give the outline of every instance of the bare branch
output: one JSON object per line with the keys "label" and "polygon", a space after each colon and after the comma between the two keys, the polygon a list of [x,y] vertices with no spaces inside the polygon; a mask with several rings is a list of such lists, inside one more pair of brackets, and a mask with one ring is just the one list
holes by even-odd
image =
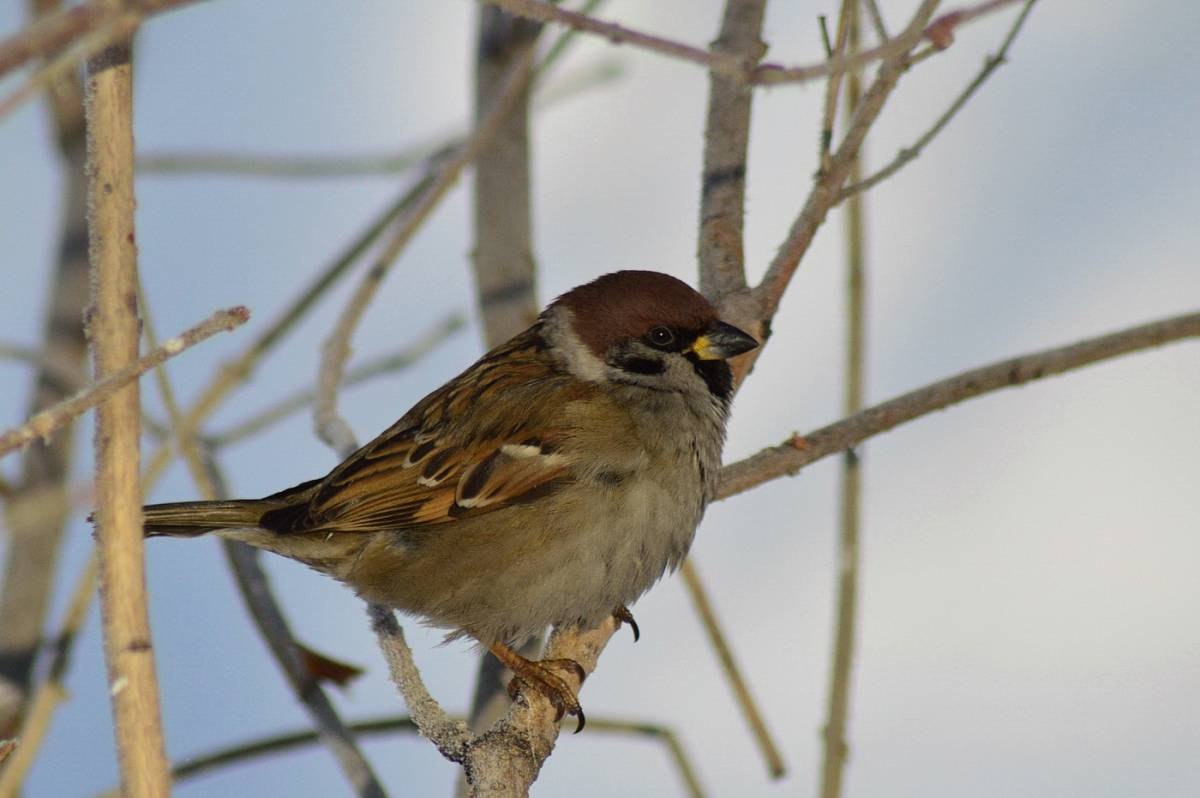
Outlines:
{"label": "bare branch", "polygon": [[[295,730],[231,745],[208,753],[186,757],[181,764],[174,767],[172,773],[177,782],[261,757],[289,751],[317,743],[319,737],[311,730]],[[588,731],[622,736],[627,735],[645,737],[663,744],[680,774],[689,795],[693,798],[703,798],[704,793],[697,777],[695,768],[674,731],[667,726],[628,720],[595,717],[588,720]],[[349,727],[358,737],[401,733],[414,733],[420,731],[410,716],[388,716],[351,723]]]}
{"label": "bare branch", "polygon": [[[30,446],[22,459],[20,482],[3,507],[10,532],[0,601],[0,738],[15,728],[30,692],[34,666],[56,577],[56,566],[70,508],[68,481],[75,450],[73,428],[68,427],[51,444]],[[86,157],[81,80],[74,74],[54,84],[48,93],[61,169],[61,219],[57,259],[52,269],[52,287],[42,323],[41,363],[27,402],[29,416],[51,406],[87,383],[87,347],[82,320],[89,289],[88,283],[85,161]],[[34,13],[43,13],[58,0],[30,0]],[[36,506],[36,512],[26,512],[26,503]]]}
{"label": "bare branch", "polygon": [[201,323],[166,341],[156,350],[85,389],[77,395],[35,415],[21,426],[0,434],[0,456],[38,439],[47,440],[60,428],[88,410],[107,400],[123,388],[163,362],[219,332],[234,329],[249,320],[249,311],[242,306],[216,312]]}
{"label": "bare branch", "polygon": [[[337,393],[351,349],[350,340],[361,318],[387,272],[419,228],[454,184],[466,165],[472,162],[495,133],[507,113],[523,92],[529,77],[529,61],[524,60],[514,65],[488,113],[468,139],[437,168],[428,185],[405,214],[398,228],[352,296],[333,331],[324,344],[318,377],[314,421],[318,436],[346,457],[352,450],[353,435],[347,424],[337,413]],[[532,60],[532,47],[525,56]]]}
{"label": "bare branch", "polygon": [[849,197],[869,189],[889,178],[911,161],[917,158],[931,142],[949,123],[990,76],[995,71],[1006,62],[1008,50],[1021,29],[1036,0],[1026,0],[997,53],[986,58],[982,69],[927,131],[910,146],[901,150],[890,163],[865,179],[857,180],[851,179],[850,184],[841,190],[836,202],[839,203]]}
{"label": "bare branch", "polygon": [[730,683],[739,707],[766,762],[769,775],[777,780],[786,774],[786,767],[777,746],[768,729],[759,708],[718,620],[707,590],[702,582],[693,556],[685,560],[680,570],[686,589],[717,656],[726,680]]}
{"label": "bare branch", "polygon": [[[546,697],[536,691],[528,690],[521,693],[507,715],[488,731],[469,745],[463,763],[473,796],[486,796],[490,798],[526,796],[544,761],[552,752],[560,730],[554,707]],[[587,675],[595,670],[600,655],[620,623],[611,617],[593,630],[558,629],[553,632],[544,655],[545,659],[569,659],[579,664]],[[562,676],[577,695],[581,685],[575,673],[565,671]]]}
{"label": "bare branch", "polygon": [[[169,791],[169,773],[164,751],[154,660],[146,605],[139,465],[139,390],[132,382],[98,406],[96,429],[97,492],[96,531],[100,555],[101,608],[109,688],[123,792],[130,796],[161,796]],[[104,378],[122,371],[137,361],[140,333],[136,299],[136,248],[134,242],[134,213],[131,57],[129,42],[112,46],[89,62],[85,88],[88,152],[89,231],[93,300],[88,327],[97,375]]]}
{"label": "bare branch", "polygon": [[806,435],[794,435],[778,445],[726,466],[723,470],[718,499],[725,499],[782,476],[793,475],[806,465],[854,446],[869,438],[927,414],[984,394],[1070,371],[1093,363],[1191,337],[1200,337],[1200,311],[1158,321],[1089,339],[1066,346],[1037,352],[970,370],[897,397]]}
{"label": "bare branch", "polygon": [[368,614],[389,668],[393,682],[399,687],[414,721],[424,736],[428,738],[447,759],[462,763],[473,737],[463,720],[456,720],[447,715],[432,697],[423,683],[403,633],[390,609],[372,603],[368,608]]}
{"label": "bare branch", "polygon": [[[827,215],[848,175],[864,139],[908,64],[908,54],[922,38],[925,26],[937,7],[939,0],[923,0],[908,27],[888,45],[896,47],[896,54],[885,59],[879,69],[877,77],[865,94],[840,145],[823,169],[805,204],[759,286],[753,290],[759,305],[759,319],[772,318],[791,278]],[[757,355],[752,354],[747,360],[752,361]]]}
{"label": "bare branch", "polygon": [[[819,64],[789,67],[769,63],[756,66],[735,56],[697,47],[600,20],[552,4],[543,0],[480,0],[487,4],[497,6],[512,14],[542,21],[567,25],[581,31],[604,37],[614,44],[630,44],[666,56],[702,65],[711,71],[748,84],[769,85],[806,82],[840,71],[857,69],[879,60],[886,60],[911,50],[916,42],[904,42],[898,37],[854,55],[829,60]],[[948,14],[934,23],[926,33],[923,25],[919,37],[928,37],[941,50],[948,45],[957,26],[980,17],[1018,0],[988,0],[980,5]]]}
{"label": "bare branch", "polygon": [[383,798],[385,791],[357,744],[353,734],[342,721],[325,692],[314,678],[303,666],[295,638],[272,592],[266,575],[258,561],[259,551],[235,541],[222,540],[223,549],[234,573],[242,596],[259,632],[263,637],[291,687],[311,718],[321,741],[334,756],[356,794],[365,798]]}
{"label": "bare branch", "polygon": [[[827,720],[823,731],[824,753],[821,770],[820,795],[824,798],[841,797],[845,763],[849,750],[847,740],[852,666],[855,652],[860,551],[859,547],[861,464],[859,453],[852,449],[843,455],[839,486],[840,500],[838,553],[834,566],[837,595],[827,703]],[[845,214],[846,266],[846,345],[843,411],[848,416],[861,411],[864,399],[866,322],[865,315],[866,246],[864,197],[858,196],[851,201]],[[859,73],[853,72],[847,76],[845,113],[848,119],[852,118],[861,99],[861,81]],[[849,52],[856,52],[860,46],[860,17],[857,0],[851,0],[852,7],[847,20]],[[861,149],[851,168],[848,179],[852,181],[861,177],[864,155]]]}
{"label": "bare branch", "polygon": [[[284,309],[238,356],[222,364],[201,395],[185,413],[179,435],[192,436],[232,391],[250,378],[258,364],[308,313],[325,294],[345,275],[354,264],[403,212],[414,203],[427,183],[427,177],[405,191],[368,224],[366,228],[307,286]],[[158,448],[148,460],[144,480],[151,485],[165,469],[173,453],[173,446],[168,442]]]}
{"label": "bare branch", "polygon": [[17,737],[22,745],[0,771],[0,798],[12,798],[20,794],[25,778],[33,764],[49,729],[54,710],[67,696],[65,678],[74,646],[95,592],[98,563],[97,552],[94,548],[77,580],[54,643],[54,653],[45,679],[39,684]]}
{"label": "bare branch", "polygon": [[[426,356],[437,346],[464,327],[466,322],[462,315],[455,314],[445,318],[428,331],[401,349],[364,362],[348,370],[342,384],[344,388],[352,387],[379,376],[405,370]],[[315,398],[315,391],[307,388],[284,398],[225,431],[206,435],[205,440],[206,444],[213,447],[223,447],[245,440],[311,405]]]}
{"label": "bare branch", "polygon": [[[710,75],[709,99],[706,120],[698,241],[699,285],[702,293],[714,300],[745,289],[744,216],[746,166],[753,94],[740,79],[714,71]],[[754,65],[765,55],[766,45],[761,39],[766,0],[730,0],[725,6],[720,33],[713,45],[713,50],[747,65]]]}
{"label": "bare branch", "polygon": [[112,39],[99,45],[100,49],[134,30],[144,18],[197,1],[193,0],[140,0],[136,3],[115,4],[102,0],[91,0],[82,4],[68,6],[39,18],[26,28],[7,38],[0,41],[0,77],[30,61],[38,59],[51,59],[89,33],[113,25]]}
{"label": "bare branch", "polygon": [[863,4],[868,12],[878,40],[882,43],[890,39],[885,22],[876,0],[863,0]]}

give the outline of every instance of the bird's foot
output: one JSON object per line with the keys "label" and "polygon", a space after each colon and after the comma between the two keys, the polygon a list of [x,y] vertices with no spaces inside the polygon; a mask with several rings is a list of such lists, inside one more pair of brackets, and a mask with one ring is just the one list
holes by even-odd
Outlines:
{"label": "bird's foot", "polygon": [[522,685],[531,687],[549,700],[556,711],[555,722],[561,720],[565,714],[579,718],[575,734],[584,728],[586,721],[582,708],[575,692],[563,678],[553,671],[557,668],[572,671],[582,684],[587,675],[580,664],[570,659],[553,659],[534,661],[525,658],[504,643],[495,643],[488,647],[501,663],[514,673],[514,678],[508,683],[508,693],[515,701]]}
{"label": "bird's foot", "polygon": [[612,614],[618,621],[629,624],[636,643],[640,638],[640,629],[634,617],[628,608],[622,605],[614,610]]}

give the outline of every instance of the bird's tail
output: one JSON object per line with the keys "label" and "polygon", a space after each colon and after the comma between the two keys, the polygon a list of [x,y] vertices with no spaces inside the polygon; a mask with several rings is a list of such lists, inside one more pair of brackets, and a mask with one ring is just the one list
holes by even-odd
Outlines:
{"label": "bird's tail", "polygon": [[219,529],[258,526],[264,512],[276,506],[262,500],[232,500],[228,501],[200,501],[157,504],[144,507],[144,532],[147,537],[163,536],[182,537],[194,537]]}

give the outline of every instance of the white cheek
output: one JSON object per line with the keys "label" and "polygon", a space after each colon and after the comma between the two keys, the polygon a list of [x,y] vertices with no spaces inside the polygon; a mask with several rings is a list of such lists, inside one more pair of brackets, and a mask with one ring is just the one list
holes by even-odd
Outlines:
{"label": "white cheek", "polygon": [[571,321],[571,311],[565,307],[559,306],[550,314],[546,321],[546,334],[551,344],[555,346],[561,354],[565,365],[570,373],[581,380],[592,382],[600,382],[605,380],[605,365],[602,360],[595,356],[573,331]]}

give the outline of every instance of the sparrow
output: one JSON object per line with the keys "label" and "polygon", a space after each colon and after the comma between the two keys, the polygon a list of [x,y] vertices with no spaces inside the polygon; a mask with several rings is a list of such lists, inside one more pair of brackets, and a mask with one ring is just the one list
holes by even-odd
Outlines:
{"label": "sparrow", "polygon": [[143,507],[146,536],[191,537],[211,533],[297,560],[350,586],[361,598],[413,615],[430,625],[450,630],[447,639],[474,638],[514,673],[510,695],[524,683],[546,696],[558,711],[585,721],[577,696],[555,668],[583,669],[571,660],[528,661],[515,648],[551,626],[593,627],[611,615],[635,625],[628,607],[686,556],[707,503],[715,496],[734,381],[727,359],[757,347],[755,338],[720,319],[710,301],[675,277],[651,271],[618,271],[576,288],[551,303],[531,326],[425,397],[390,427],[323,476],[259,499],[158,504]]}

